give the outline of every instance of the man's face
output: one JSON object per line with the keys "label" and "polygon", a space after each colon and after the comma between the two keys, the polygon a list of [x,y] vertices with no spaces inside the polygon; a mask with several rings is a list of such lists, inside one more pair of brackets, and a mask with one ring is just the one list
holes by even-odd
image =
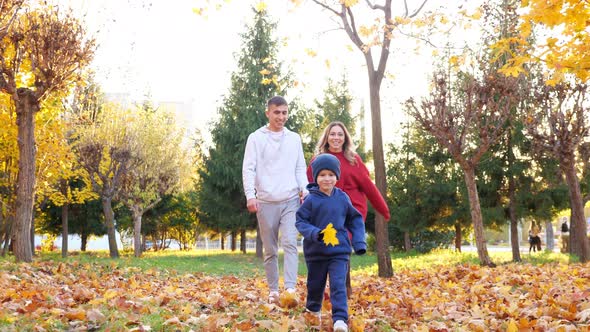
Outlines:
{"label": "man's face", "polygon": [[271,104],[265,113],[269,121],[269,128],[271,131],[278,132],[283,129],[284,125],[288,118],[288,105],[281,105],[279,106]]}

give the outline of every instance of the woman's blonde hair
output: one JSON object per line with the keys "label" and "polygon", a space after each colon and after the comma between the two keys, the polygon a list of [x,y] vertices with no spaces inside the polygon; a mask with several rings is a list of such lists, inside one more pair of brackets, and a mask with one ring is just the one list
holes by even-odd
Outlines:
{"label": "woman's blonde hair", "polygon": [[357,153],[356,152],[356,148],[346,127],[342,122],[338,121],[333,121],[326,127],[321,137],[316,146],[315,156],[316,155],[329,152],[329,146],[328,139],[330,131],[333,127],[338,126],[343,130],[345,138],[342,149],[344,157],[349,161],[351,165],[355,165],[356,161],[355,157]]}

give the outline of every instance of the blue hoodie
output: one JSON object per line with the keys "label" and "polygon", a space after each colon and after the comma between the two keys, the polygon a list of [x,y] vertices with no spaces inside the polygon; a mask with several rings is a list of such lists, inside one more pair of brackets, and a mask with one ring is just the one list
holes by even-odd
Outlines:
{"label": "blue hoodie", "polygon": [[[366,253],[365,227],[362,216],[353,206],[348,195],[335,186],[330,197],[319,190],[319,186],[313,182],[307,186],[309,193],[296,213],[296,228],[304,236],[303,247],[306,261],[318,261],[338,257],[348,259],[353,247],[356,254],[362,254]],[[319,234],[329,223],[333,224],[339,244],[335,246],[326,244],[318,239]],[[348,234],[348,230],[352,235],[352,248]]]}

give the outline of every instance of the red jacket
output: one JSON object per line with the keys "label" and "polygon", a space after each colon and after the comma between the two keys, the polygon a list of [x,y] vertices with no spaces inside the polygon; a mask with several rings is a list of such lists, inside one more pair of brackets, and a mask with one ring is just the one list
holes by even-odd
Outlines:
{"label": "red jacket", "polygon": [[[390,217],[389,209],[384,199],[370,177],[369,172],[359,155],[355,155],[356,165],[351,165],[349,161],[345,158],[342,152],[338,153],[334,153],[328,152],[338,158],[341,164],[341,172],[340,177],[335,186],[344,191],[350,198],[353,205],[361,214],[366,222],[367,210],[367,199],[379,214],[383,216],[387,222]],[[311,162],[307,169],[307,176],[310,183],[315,181],[312,175]]]}

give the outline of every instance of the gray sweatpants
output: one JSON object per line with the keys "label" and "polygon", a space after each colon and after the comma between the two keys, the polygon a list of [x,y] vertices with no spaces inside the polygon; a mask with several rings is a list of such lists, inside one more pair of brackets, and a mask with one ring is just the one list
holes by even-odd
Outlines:
{"label": "gray sweatpants", "polygon": [[268,286],[270,291],[279,291],[278,243],[279,234],[284,253],[284,285],[285,289],[296,287],[298,265],[297,232],[295,225],[296,218],[295,214],[300,205],[299,196],[288,201],[277,203],[259,202],[257,215],[264,252],[264,264]]}

